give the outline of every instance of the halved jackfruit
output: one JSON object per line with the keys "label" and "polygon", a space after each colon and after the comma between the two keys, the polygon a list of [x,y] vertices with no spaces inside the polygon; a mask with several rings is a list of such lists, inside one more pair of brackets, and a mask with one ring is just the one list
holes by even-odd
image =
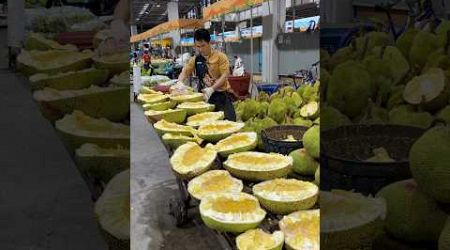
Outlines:
{"label": "halved jackfruit", "polygon": [[206,172],[201,175],[196,177],[189,182],[188,187],[188,192],[196,199],[200,200],[208,195],[216,193],[224,192],[228,192],[237,193],[241,192],[243,188],[243,184],[241,180],[232,177],[227,171],[223,170],[211,170]]}
{"label": "halved jackfruit", "polygon": [[179,95],[170,95],[170,99],[177,102],[177,103],[190,102],[198,102],[203,100],[203,94],[201,93],[191,93],[193,94]]}
{"label": "halved jackfruit", "polygon": [[206,112],[190,116],[187,118],[187,122],[186,125],[194,127],[199,127],[199,126],[207,124],[214,121],[221,120],[224,118],[224,112],[222,111],[218,111],[220,112]]}
{"label": "halved jackfruit", "polygon": [[207,226],[213,229],[223,232],[241,233],[254,228],[258,227],[258,226],[266,216],[266,212],[260,207],[258,200],[254,196],[244,193],[218,193],[216,194],[212,194],[205,197],[201,200],[199,208],[202,219]]}
{"label": "halved jackfruit", "polygon": [[291,157],[282,155],[277,153],[248,152],[242,152],[229,155],[227,160],[224,163],[224,167],[234,176],[244,180],[255,181],[261,181],[285,177],[292,172],[293,160]]}
{"label": "halved jackfruit", "polygon": [[151,123],[155,123],[162,119],[167,121],[170,122],[178,123],[182,123],[185,121],[186,117],[186,112],[185,110],[177,109],[170,109],[166,110],[159,111],[153,110],[148,110],[144,113],[147,118]]}
{"label": "halved jackfruit", "polygon": [[107,55],[99,56],[97,55],[92,57],[94,64],[95,67],[101,69],[107,69],[109,72],[111,77],[117,74],[119,74],[129,69],[130,65],[129,59],[127,52],[118,52],[116,53]]}
{"label": "halved jackfruit", "polygon": [[99,85],[103,84],[107,81],[108,77],[108,70],[101,70],[93,68],[89,68],[78,71],[72,71],[54,74],[40,73],[32,75],[29,79],[31,83],[31,87],[33,91],[46,88],[46,87],[51,88],[58,90],[81,89],[86,88],[92,85]]}
{"label": "halved jackfruit", "polygon": [[33,32],[28,35],[24,46],[26,50],[50,50],[54,49],[59,50],[64,50],[77,51],[77,47],[74,45],[70,44],[62,45],[57,42],[56,41],[45,38],[42,33],[33,33]]}
{"label": "halved jackfruit", "polygon": [[87,115],[97,118],[106,118],[112,121],[120,121],[127,117],[129,110],[129,88],[112,86],[103,88],[95,86],[88,87],[90,88],[75,90],[58,90],[47,88],[33,92],[33,97],[39,104],[44,117],[51,121],[54,121],[61,118],[66,114],[71,113],[75,110],[81,111]]}
{"label": "halved jackfruit", "polygon": [[319,250],[323,248],[321,248],[320,233],[320,213],[319,209],[312,210],[298,211],[285,216],[283,218],[279,223],[279,227],[285,236],[285,244],[287,249],[292,250],[302,250],[306,249],[311,250]]}
{"label": "halved jackfruit", "polygon": [[235,122],[224,120],[219,120],[200,126],[198,129],[198,136],[205,140],[213,142],[218,141],[227,137],[234,133],[238,132],[246,125],[243,123],[239,122]]}
{"label": "halved jackfruit", "polygon": [[199,175],[209,170],[213,163],[217,155],[215,151],[209,148],[204,148],[200,147],[197,143],[191,142],[187,142],[176,149],[170,160],[171,165],[174,172],[179,178],[186,179],[190,179]]}
{"label": "halved jackfruit", "polygon": [[236,238],[236,243],[238,250],[282,250],[284,242],[284,234],[280,231],[276,231],[272,234],[267,233],[262,230],[258,228],[259,229],[255,229],[249,230],[244,233],[240,235]]}
{"label": "halved jackfruit", "polygon": [[32,51],[22,50],[22,51],[17,58],[18,68],[19,71],[27,75],[30,75],[40,73],[54,74],[63,72],[80,70],[82,69],[89,68],[91,64],[91,59],[93,55],[93,52],[89,50],[81,51],[83,52],[71,51],[58,50],[38,51]]}
{"label": "halved jackfruit", "polygon": [[282,215],[291,213],[300,210],[308,209],[314,206],[317,201],[319,189],[315,184],[294,179],[273,179],[257,184],[253,186],[253,193],[259,200],[262,206],[273,213]]}
{"label": "halved jackfruit", "polygon": [[217,152],[224,157],[226,157],[231,154],[234,153],[249,151],[255,149],[258,141],[258,137],[256,132],[242,132],[233,134],[226,138],[218,142],[214,147]]}
{"label": "halved jackfruit", "polygon": [[204,102],[202,101],[198,101],[200,102],[184,102],[178,105],[177,108],[180,109],[186,110],[187,114],[188,115],[192,115],[205,112],[212,111],[214,110],[215,106],[215,105]]}
{"label": "halved jackfruit", "polygon": [[184,144],[187,142],[194,142],[200,145],[203,141],[203,140],[195,135],[194,136],[190,136],[178,134],[169,133],[165,133],[162,137],[163,142],[170,147],[174,149],[175,149]]}
{"label": "halved jackfruit", "polygon": [[153,125],[156,131],[159,135],[164,135],[162,134],[169,133],[183,135],[190,136],[196,133],[196,130],[191,127],[170,122],[167,121],[163,119],[153,124]]}

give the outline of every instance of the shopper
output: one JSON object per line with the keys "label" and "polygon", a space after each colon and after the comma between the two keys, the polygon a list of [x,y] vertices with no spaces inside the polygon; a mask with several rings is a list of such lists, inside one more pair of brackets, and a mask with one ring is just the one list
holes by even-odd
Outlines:
{"label": "shopper", "polygon": [[235,55],[234,58],[235,59],[233,71],[233,76],[243,76],[245,72],[243,62],[242,64],[242,60],[239,56]]}
{"label": "shopper", "polygon": [[229,74],[229,61],[227,56],[223,53],[216,50],[212,49],[210,43],[211,39],[209,31],[205,29],[199,29],[194,32],[194,39],[195,47],[198,52],[196,56],[190,59],[183,69],[178,79],[178,80],[182,82],[188,78],[194,71],[199,78],[198,91],[204,92],[205,101],[215,105],[216,111],[223,111],[226,119],[232,121],[236,121],[236,116],[230,93],[230,85],[227,79]]}
{"label": "shopper", "polygon": [[147,72],[150,68],[151,62],[151,57],[148,50],[146,50],[145,49],[144,54],[142,58],[144,67],[144,68]]}

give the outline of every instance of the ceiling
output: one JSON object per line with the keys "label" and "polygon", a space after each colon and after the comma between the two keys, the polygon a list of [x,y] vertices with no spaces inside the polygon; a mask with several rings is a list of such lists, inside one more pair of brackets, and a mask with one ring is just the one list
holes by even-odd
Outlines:
{"label": "ceiling", "polygon": [[[165,0],[132,0],[132,21],[140,27],[147,29],[151,28],[161,23],[168,21],[167,3],[171,1]],[[195,8],[200,8],[201,0],[178,0],[179,15],[181,19],[186,16],[188,12]],[[147,3],[149,4],[146,11],[138,21],[137,19],[142,9]]]}

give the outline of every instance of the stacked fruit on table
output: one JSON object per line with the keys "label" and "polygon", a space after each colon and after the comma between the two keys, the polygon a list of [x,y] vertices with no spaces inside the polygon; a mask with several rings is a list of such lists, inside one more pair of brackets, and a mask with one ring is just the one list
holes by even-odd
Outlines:
{"label": "stacked fruit on table", "polygon": [[[261,111],[259,101],[247,100],[238,104],[239,108],[245,107],[239,116],[245,115],[246,123],[224,120],[224,112],[214,112],[214,105],[203,102],[203,95],[189,90],[184,93],[166,94],[144,87],[138,99],[145,111],[145,115],[165,144],[174,151],[170,158],[171,169],[178,178],[189,181],[188,192],[195,199],[200,201],[199,210],[205,224],[215,230],[237,234],[236,243],[239,249],[282,249],[284,243],[289,249],[319,249],[319,211],[316,207],[319,189],[316,184],[291,177],[294,171],[304,175],[315,176],[318,183],[319,165],[317,159],[319,155],[319,126],[315,125],[310,128],[303,137],[305,148],[294,151],[289,155],[257,151],[258,139],[258,132],[248,124],[251,119],[253,123],[263,120],[267,112],[281,123],[293,118],[297,109],[302,110],[304,99],[300,93],[306,89],[318,95],[315,87],[304,88],[298,92],[285,88],[273,95],[272,102],[267,102],[268,110]],[[280,231],[266,232],[258,228],[266,217],[267,212],[285,216],[279,223]],[[318,108],[316,103],[315,110],[310,108],[300,113],[306,118],[313,119],[317,118]],[[251,193],[243,193],[244,183],[254,183]],[[281,100],[290,96],[296,100],[287,105]],[[317,97],[311,97],[309,104],[318,101]],[[218,165],[218,159],[224,163]]]}
{"label": "stacked fruit on table", "polygon": [[[383,199],[386,203],[386,219],[383,227],[390,237],[385,237],[384,243],[400,250],[402,244],[391,240],[391,237],[407,243],[425,243],[438,244],[440,250],[450,249],[450,221],[448,217],[449,212],[447,208],[450,203],[450,126],[449,84],[450,70],[450,22],[444,19],[438,26],[431,23],[422,29],[410,27],[395,41],[389,33],[378,31],[369,32],[354,39],[349,46],[340,49],[330,56],[326,51],[321,51],[322,113],[322,129],[329,129],[350,124],[394,124],[419,127],[427,130],[414,144],[409,152],[409,163],[413,179],[397,182],[384,187],[377,195],[378,199]],[[348,227],[348,221],[342,220],[340,225],[346,225],[347,229],[357,229]],[[374,225],[375,219],[366,225]]]}
{"label": "stacked fruit on table", "polygon": [[[105,237],[111,249],[129,249],[130,228],[129,211],[130,207],[129,200],[129,176],[130,158],[129,143],[130,139],[129,114],[129,107],[130,79],[128,69],[128,52],[122,52],[101,56],[90,50],[80,51],[74,45],[62,45],[54,41],[46,39],[44,35],[32,33],[27,38],[24,49],[17,59],[19,71],[29,77],[30,87],[33,92],[33,98],[37,102],[44,117],[50,121],[55,128],[75,162],[80,171],[88,180],[89,187],[96,183],[101,183],[93,188],[93,198],[99,195],[95,205],[95,215]],[[99,189],[104,189],[102,193],[97,193]]]}

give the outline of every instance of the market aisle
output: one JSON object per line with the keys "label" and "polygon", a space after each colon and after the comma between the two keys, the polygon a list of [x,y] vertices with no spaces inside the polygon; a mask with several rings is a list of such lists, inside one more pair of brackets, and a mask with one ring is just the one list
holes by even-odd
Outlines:
{"label": "market aisle", "polygon": [[171,198],[177,197],[178,191],[175,179],[169,168],[168,161],[168,155],[163,145],[151,126],[147,121],[141,108],[137,104],[131,103],[131,110],[131,208],[131,250],[142,250],[146,249],[157,250],[214,250],[227,249],[222,247],[220,242],[211,231],[207,229],[200,223],[193,222],[181,229],[176,227],[174,219],[169,215],[168,202]]}
{"label": "market aisle", "polygon": [[0,237],[0,245],[3,250],[19,250],[32,249],[36,250],[83,249],[101,250],[107,248],[95,223],[93,205],[90,199],[90,193],[72,161],[52,127],[41,115],[33,100],[25,78],[4,70],[0,70],[0,102],[2,102],[0,128],[0,136],[3,142],[0,147],[0,164],[2,171],[0,178],[0,223],[4,229]]}

